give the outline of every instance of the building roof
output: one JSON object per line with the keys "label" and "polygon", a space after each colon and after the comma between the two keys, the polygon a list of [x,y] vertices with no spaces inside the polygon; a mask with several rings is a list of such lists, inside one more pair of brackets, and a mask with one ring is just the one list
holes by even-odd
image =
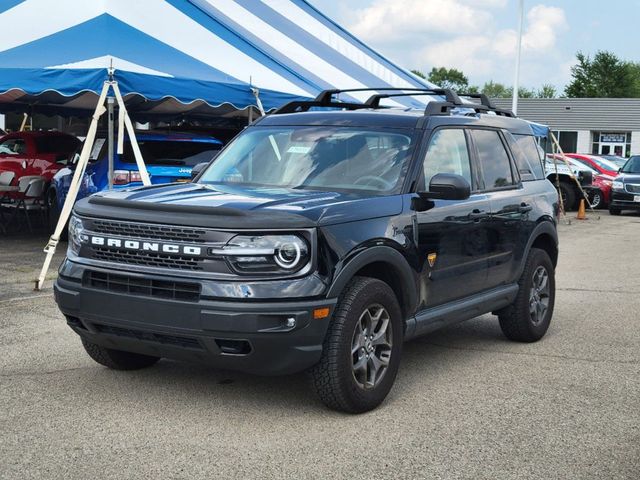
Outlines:
{"label": "building roof", "polygon": [[[553,129],[566,130],[572,130],[635,131],[640,130],[640,98],[569,98],[547,99],[532,98],[534,99],[518,99],[518,116],[527,120],[548,125]],[[511,98],[499,98],[492,100],[498,108],[511,108]]]}

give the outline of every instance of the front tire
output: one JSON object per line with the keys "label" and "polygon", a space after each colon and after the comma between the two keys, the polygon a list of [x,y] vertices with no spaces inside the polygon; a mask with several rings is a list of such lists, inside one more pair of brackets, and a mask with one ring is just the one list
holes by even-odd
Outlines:
{"label": "front tire", "polygon": [[385,283],[376,279],[365,277],[355,277],[345,289],[340,298],[323,345],[323,350],[320,362],[310,370],[312,385],[323,403],[332,409],[350,413],[361,413],[374,409],[382,403],[391,389],[399,367],[403,338],[403,323],[401,310],[393,290]]}
{"label": "front tire", "polygon": [[501,311],[498,315],[501,328],[505,336],[511,340],[522,342],[536,342],[544,336],[549,326],[553,313],[555,298],[555,288],[554,267],[546,251],[532,247],[529,253],[524,270],[518,283],[519,289],[515,300],[512,304]]}
{"label": "front tire", "polygon": [[148,367],[153,365],[159,361],[159,357],[150,356],[129,352],[107,348],[93,343],[81,337],[83,346],[88,355],[95,361],[100,364],[111,369],[118,370],[136,370]]}
{"label": "front tire", "polygon": [[559,196],[561,197],[562,201],[565,211],[570,211],[574,209],[576,205],[576,195],[572,185],[566,182],[561,182],[559,185]]}

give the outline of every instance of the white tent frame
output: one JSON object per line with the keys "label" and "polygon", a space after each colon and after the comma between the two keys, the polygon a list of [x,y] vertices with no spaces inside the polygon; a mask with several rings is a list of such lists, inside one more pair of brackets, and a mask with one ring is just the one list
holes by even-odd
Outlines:
{"label": "white tent frame", "polygon": [[[123,154],[124,132],[126,128],[143,185],[147,186],[151,184],[149,175],[144,162],[136,137],[132,122],[128,114],[117,82],[113,80],[113,72],[110,71],[110,80],[105,81],[94,112],[85,141],[78,160],[64,204],[54,231],[44,249],[46,257],[39,275],[35,283],[35,290],[41,290],[62,233],[66,225],[77,197],[82,179],[94,144],[99,119],[107,110],[104,104],[107,99],[107,95],[111,89],[119,106],[118,125],[119,123],[117,149],[118,154]],[[112,143],[113,139],[109,137],[108,141]],[[111,117],[108,122],[113,122]]]}

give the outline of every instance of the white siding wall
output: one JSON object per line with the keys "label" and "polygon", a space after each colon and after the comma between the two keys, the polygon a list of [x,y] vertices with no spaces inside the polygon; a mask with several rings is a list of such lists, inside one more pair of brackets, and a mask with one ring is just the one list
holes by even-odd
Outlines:
{"label": "white siding wall", "polygon": [[640,154],[640,131],[634,131],[632,132],[631,143],[631,154],[635,155],[636,154]]}
{"label": "white siding wall", "polygon": [[591,142],[592,138],[591,130],[578,130],[577,135],[577,153],[591,153],[592,146]]}

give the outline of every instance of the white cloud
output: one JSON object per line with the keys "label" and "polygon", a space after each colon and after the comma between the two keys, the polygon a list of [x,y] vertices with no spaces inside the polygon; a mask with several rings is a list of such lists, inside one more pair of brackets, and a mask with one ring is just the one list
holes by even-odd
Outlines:
{"label": "white cloud", "polygon": [[[517,41],[516,29],[499,29],[493,17],[510,6],[508,0],[374,0],[371,5],[356,12],[356,20],[349,28],[354,34],[408,68],[416,68],[427,71],[436,66],[461,69],[476,84],[488,79],[509,82],[513,74],[513,62]],[[523,73],[530,72],[533,78],[523,78],[524,84],[538,85],[549,81],[539,67],[541,63],[556,62],[563,65],[562,74],[555,72],[558,77],[566,78],[565,59],[555,58],[558,54],[555,49],[559,37],[568,30],[567,18],[562,8],[541,4],[530,7],[526,14],[522,43],[523,53]]]}
{"label": "white cloud", "polygon": [[[469,5],[463,0],[375,0],[371,6],[356,11],[355,15],[358,19],[351,27],[352,32],[363,40],[377,43],[381,41],[392,42],[430,33],[437,32],[442,33],[451,32],[453,25],[457,31],[475,32],[483,30],[492,22],[490,13]],[[494,3],[502,0],[481,0],[480,3]]]}

